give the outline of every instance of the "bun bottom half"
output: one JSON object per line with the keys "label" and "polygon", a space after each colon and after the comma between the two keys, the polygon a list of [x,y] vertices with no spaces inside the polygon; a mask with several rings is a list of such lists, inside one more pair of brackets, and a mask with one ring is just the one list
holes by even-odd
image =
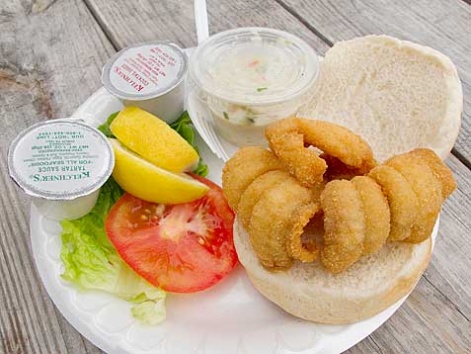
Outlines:
{"label": "bun bottom half", "polygon": [[292,315],[310,321],[327,324],[348,324],[367,319],[383,311],[412,291],[426,268],[431,258],[432,243],[431,238],[419,244],[393,243],[388,244],[376,254],[361,259],[346,271],[338,275],[334,275],[326,271],[318,262],[306,263],[296,262],[289,270],[280,272],[272,272],[265,269],[260,263],[253,250],[247,233],[241,224],[236,219],[234,226],[234,242],[239,259],[256,289],[268,299]]}

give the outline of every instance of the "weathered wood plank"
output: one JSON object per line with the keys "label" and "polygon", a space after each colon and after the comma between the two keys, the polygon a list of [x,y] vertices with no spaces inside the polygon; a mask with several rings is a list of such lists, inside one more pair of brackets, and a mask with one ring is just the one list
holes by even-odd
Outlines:
{"label": "weathered wood plank", "polygon": [[[116,48],[121,48],[132,43],[161,39],[170,39],[185,47],[191,47],[197,45],[193,7],[193,1],[189,0],[181,1],[159,1],[143,0],[138,3],[122,1],[117,6],[117,2],[108,2],[96,0],[85,0],[91,10],[95,15]],[[288,31],[301,37],[313,46],[320,54],[324,53],[328,46],[274,1],[214,0],[207,0],[207,6],[209,19],[210,33],[214,33],[231,28],[246,26],[266,26]]]}
{"label": "weathered wood plank", "polygon": [[52,1],[33,1],[4,1],[0,7],[0,111],[0,182],[1,188],[0,203],[0,353],[34,353],[99,352],[78,334],[56,311],[36,274],[30,250],[28,218],[29,200],[11,182],[7,174],[6,155],[11,140],[23,129],[35,122],[46,119],[63,117],[68,115],[93,92],[100,86],[100,70],[104,62],[114,51],[82,2],[73,0],[56,2]]}
{"label": "weathered wood plank", "polygon": [[319,1],[301,0],[276,0],[308,26],[330,42],[334,42],[368,34],[387,34],[412,41],[438,49],[450,57],[456,65],[463,84],[464,100],[464,110],[462,126],[455,148],[466,160],[469,167],[471,162],[471,40],[470,29],[471,23],[471,7],[461,0],[451,0],[447,1],[431,0],[408,1],[368,0],[356,1],[346,0],[335,1],[323,0]]}

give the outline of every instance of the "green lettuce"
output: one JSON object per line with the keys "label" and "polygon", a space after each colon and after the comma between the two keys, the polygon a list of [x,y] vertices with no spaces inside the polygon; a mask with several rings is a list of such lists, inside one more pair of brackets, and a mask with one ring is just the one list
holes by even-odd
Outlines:
{"label": "green lettuce", "polygon": [[[182,136],[197,152],[199,155],[199,150],[195,143],[195,134],[191,120],[191,119],[187,111],[184,111],[180,117],[173,123],[169,125]],[[200,157],[199,161],[196,167],[192,172],[201,176],[206,177],[209,172],[209,168],[204,162],[202,158]]]}
{"label": "green lettuce", "polygon": [[[187,111],[184,111],[180,117],[174,123],[170,124],[171,128],[172,128],[182,136],[199,154],[199,150],[195,143],[195,134],[191,120],[189,115]],[[115,112],[108,117],[106,122],[99,126],[98,129],[106,136],[110,138],[115,138],[113,134],[110,129],[110,126],[112,122],[118,114],[120,112]],[[205,177],[209,174],[209,168],[204,162],[201,156],[196,167],[192,172],[196,174]]]}
{"label": "green lettuce", "polygon": [[121,258],[108,238],[104,226],[105,221],[109,211],[114,204],[124,193],[116,182],[111,177],[101,189],[97,202],[91,212],[84,217],[74,220],[65,220],[61,221],[62,231],[61,237],[62,241],[61,259],[65,269],[61,277],[82,290],[92,289],[104,291],[132,302],[133,306],[131,311],[133,316],[145,324],[157,324],[166,318],[165,301],[166,293],[162,290],[153,286],[131,269]]}

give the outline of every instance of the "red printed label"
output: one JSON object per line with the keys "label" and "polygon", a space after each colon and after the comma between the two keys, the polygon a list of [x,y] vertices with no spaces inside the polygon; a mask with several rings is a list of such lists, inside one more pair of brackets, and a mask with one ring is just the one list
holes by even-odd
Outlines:
{"label": "red printed label", "polygon": [[165,91],[170,87],[174,85],[182,68],[183,62],[180,53],[170,46],[163,44],[154,44],[129,49],[125,52],[113,63],[110,74],[110,82],[116,89],[126,94],[134,95],[139,94],[146,95]]}

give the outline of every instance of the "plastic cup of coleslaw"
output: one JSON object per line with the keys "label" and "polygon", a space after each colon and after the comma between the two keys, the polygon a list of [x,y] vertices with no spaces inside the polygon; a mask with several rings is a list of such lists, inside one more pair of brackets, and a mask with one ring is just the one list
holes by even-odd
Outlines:
{"label": "plastic cup of coleslaw", "polygon": [[11,144],[8,154],[8,166],[10,176],[25,193],[32,197],[32,201],[42,214],[53,220],[75,219],[85,215],[90,212],[96,202],[100,188],[111,175],[114,165],[114,157],[112,148],[107,139],[101,132],[77,120],[65,119],[59,119],[50,121],[38,123],[21,132]]}
{"label": "plastic cup of coleslaw", "polygon": [[226,140],[238,146],[265,144],[264,131],[267,125],[295,114],[307,98],[316,82],[319,71],[318,57],[312,47],[298,37],[283,31],[266,28],[240,28],[216,34],[200,44],[191,57],[189,69],[190,84],[193,92],[208,108],[217,131]]}
{"label": "plastic cup of coleslaw", "polygon": [[107,91],[122,100],[125,106],[137,106],[155,115],[168,123],[172,123],[180,116],[184,109],[184,80],[187,69],[187,57],[183,50],[175,44],[168,41],[157,41],[153,42],[137,44],[123,49],[110,58],[103,68],[102,75],[102,82]]}

